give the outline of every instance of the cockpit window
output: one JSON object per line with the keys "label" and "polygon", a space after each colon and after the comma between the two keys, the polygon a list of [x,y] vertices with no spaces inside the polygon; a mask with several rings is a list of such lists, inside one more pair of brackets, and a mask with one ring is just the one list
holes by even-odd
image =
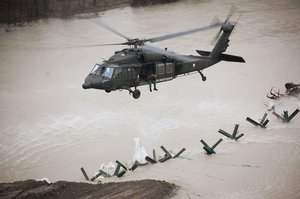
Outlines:
{"label": "cockpit window", "polygon": [[111,79],[112,77],[116,66],[111,64],[107,65],[108,64],[101,64],[103,65],[96,64],[90,73],[91,74],[93,75],[105,77]]}
{"label": "cockpit window", "polygon": [[105,68],[104,67],[99,65],[100,64],[96,64],[90,74],[95,75],[101,75],[103,72]]}
{"label": "cockpit window", "polygon": [[104,77],[111,78],[113,74],[114,68],[108,67],[106,67],[105,70],[102,75]]}
{"label": "cockpit window", "polygon": [[100,65],[96,64],[91,72],[91,74],[97,75],[96,74],[97,72],[100,67]]}

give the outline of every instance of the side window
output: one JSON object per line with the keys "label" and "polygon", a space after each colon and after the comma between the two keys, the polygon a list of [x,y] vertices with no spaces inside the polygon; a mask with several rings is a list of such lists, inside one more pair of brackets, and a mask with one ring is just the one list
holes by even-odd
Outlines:
{"label": "side window", "polygon": [[158,64],[157,65],[157,74],[159,75],[163,75],[165,72],[165,65],[162,63]]}
{"label": "side window", "polygon": [[135,69],[132,69],[132,79],[135,79],[136,77],[136,73]]}
{"label": "side window", "polygon": [[123,78],[122,77],[122,73],[121,68],[120,70],[119,68],[115,70],[114,74],[114,78],[119,79]]}
{"label": "side window", "polygon": [[130,68],[126,69],[128,70],[128,78],[129,80],[132,79],[132,69]]}
{"label": "side window", "polygon": [[136,73],[135,69],[131,68],[129,68],[127,69],[128,75],[128,80],[131,80],[136,78]]}
{"label": "side window", "polygon": [[127,80],[128,79],[128,75],[127,68],[123,68],[122,70],[122,74],[123,80]]}
{"label": "side window", "polygon": [[169,74],[173,73],[173,64],[171,63],[167,63],[166,66],[166,73]]}

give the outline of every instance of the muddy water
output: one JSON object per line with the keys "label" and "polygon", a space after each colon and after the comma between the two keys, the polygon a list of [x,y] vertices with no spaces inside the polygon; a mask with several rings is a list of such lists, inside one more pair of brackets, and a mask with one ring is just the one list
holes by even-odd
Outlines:
{"label": "muddy water", "polygon": [[[107,93],[95,90],[83,90],[81,86],[85,77],[90,71],[94,63],[113,54],[117,47],[87,48],[69,48],[73,46],[100,43],[123,42],[123,39],[104,30],[90,21],[74,19],[63,20],[55,19],[44,21],[9,32],[1,31],[0,36],[0,158],[0,182],[48,177],[51,181],[68,180],[80,181],[84,180],[79,168],[83,165],[90,175],[103,163],[116,160],[127,161],[132,159],[134,148],[133,138],[138,137],[149,152],[163,144],[176,151],[186,146],[185,159],[174,160],[165,164],[138,170],[123,180],[148,178],[163,179],[179,184],[183,190],[180,194],[182,198],[196,198],[200,195],[209,198],[280,198],[284,197],[297,198],[300,192],[300,158],[300,122],[298,115],[291,124],[284,125],[271,118],[270,127],[265,131],[253,127],[245,121],[246,117],[260,118],[266,110],[266,94],[271,87],[284,90],[283,84],[289,81],[299,83],[300,23],[300,6],[298,1],[215,1],[196,1],[190,0],[171,4],[140,8],[128,8],[112,10],[100,14],[100,18],[129,37],[146,38],[207,25],[217,13],[221,19],[225,19],[231,5],[236,5],[237,11],[231,20],[236,20],[243,13],[231,38],[228,53],[243,56],[247,63],[243,64],[222,62],[203,71],[208,78],[203,84],[199,75],[193,75],[158,85],[159,92],[150,93],[147,87],[141,87],[142,97],[135,101],[126,91]],[[196,54],[195,49],[212,50],[210,42],[218,30],[207,31],[155,44],[156,47],[166,47],[181,54]],[[203,138],[211,144],[221,137],[217,132],[219,128],[230,131],[236,123],[240,123],[240,131],[248,134],[237,144],[225,139],[216,156],[207,157],[203,154],[199,140]],[[285,105],[291,111],[300,106],[297,99]]]}

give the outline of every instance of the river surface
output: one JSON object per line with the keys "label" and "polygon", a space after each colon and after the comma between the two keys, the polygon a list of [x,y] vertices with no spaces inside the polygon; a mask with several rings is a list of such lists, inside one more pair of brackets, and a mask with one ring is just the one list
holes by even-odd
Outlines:
{"label": "river surface", "polygon": [[[134,138],[138,137],[150,155],[154,147],[159,154],[164,155],[159,148],[163,144],[168,150],[179,151],[183,146],[187,149],[182,158],[164,163],[142,167],[120,179],[113,178],[113,181],[149,178],[165,180],[176,183],[182,187],[178,198],[300,198],[300,118],[298,114],[291,123],[282,124],[270,114],[270,122],[267,129],[259,129],[246,122],[246,117],[261,118],[268,108],[264,105],[269,102],[265,96],[272,87],[284,91],[284,83],[289,82],[300,83],[300,4],[298,0],[282,1],[278,0],[252,1],[205,1],[188,0],[175,3],[141,8],[126,8],[107,11],[99,14],[99,18],[125,35],[132,38],[148,38],[208,25],[216,15],[224,21],[232,5],[238,9],[230,20],[235,21],[242,14],[231,38],[227,53],[244,57],[246,64],[222,62],[203,71],[208,81],[203,82],[198,74],[183,77],[157,85],[159,91],[150,93],[148,86],[140,87],[142,94],[138,100],[133,99],[127,91],[106,93],[99,90],[83,90],[81,86],[86,76],[96,62],[109,58],[115,51],[123,48],[118,46],[98,47],[72,47],[83,45],[124,42],[123,38],[114,35],[90,20],[74,18],[65,20],[57,19],[49,19],[7,32],[1,29],[0,38],[0,182],[5,182],[46,177],[52,180],[85,181],[79,169],[84,167],[90,176],[104,163],[117,160],[124,162],[132,160],[135,147]],[[215,29],[153,44],[154,47],[166,48],[179,54],[196,54],[195,50],[210,50],[214,47],[210,43],[219,29]],[[240,131],[246,135],[237,143],[223,137],[224,141],[218,147],[216,156],[206,156],[199,141],[203,139],[211,145],[223,136],[217,132],[220,128],[231,132],[235,124],[240,124]],[[280,111],[287,110],[291,112],[300,107],[299,99],[295,98],[280,104]]]}

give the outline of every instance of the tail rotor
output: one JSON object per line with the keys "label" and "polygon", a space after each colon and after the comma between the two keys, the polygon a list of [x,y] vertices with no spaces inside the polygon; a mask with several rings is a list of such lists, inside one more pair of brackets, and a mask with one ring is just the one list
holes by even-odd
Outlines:
{"label": "tail rotor", "polygon": [[241,16],[241,14],[239,17],[237,21],[233,24],[231,24],[229,20],[230,20],[230,19],[234,14],[236,12],[237,8],[236,6],[231,6],[231,7],[224,22],[222,24],[221,22],[221,27],[217,33],[213,38],[211,42],[212,45],[216,45],[215,44],[219,38],[222,32],[222,31],[227,32],[232,31],[234,28],[237,22]]}

